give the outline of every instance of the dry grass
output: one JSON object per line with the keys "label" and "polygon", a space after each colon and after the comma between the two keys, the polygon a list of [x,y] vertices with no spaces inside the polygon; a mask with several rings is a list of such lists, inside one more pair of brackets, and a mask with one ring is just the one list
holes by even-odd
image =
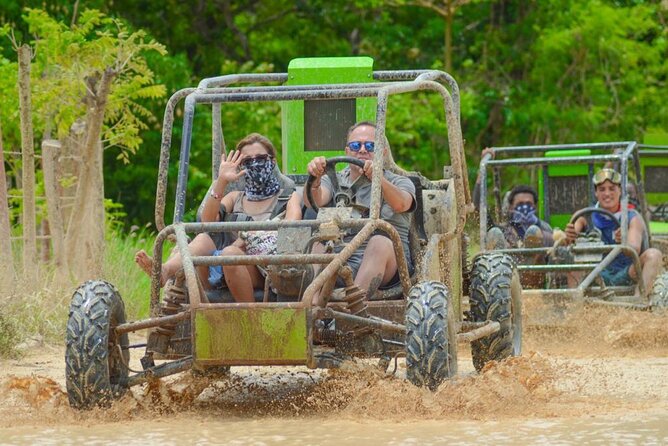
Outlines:
{"label": "dry grass", "polygon": [[[43,342],[64,343],[70,298],[80,283],[60,277],[56,281],[51,265],[38,265],[31,273],[34,278],[29,280],[6,277],[0,283],[0,356],[7,357],[19,355],[24,346]],[[106,246],[103,277],[98,278],[116,285],[126,305],[126,313],[129,320],[134,320],[148,315],[150,280],[134,263],[134,253],[140,249],[148,249],[152,246],[153,236],[144,231],[135,231],[126,234],[114,233],[108,238]]]}

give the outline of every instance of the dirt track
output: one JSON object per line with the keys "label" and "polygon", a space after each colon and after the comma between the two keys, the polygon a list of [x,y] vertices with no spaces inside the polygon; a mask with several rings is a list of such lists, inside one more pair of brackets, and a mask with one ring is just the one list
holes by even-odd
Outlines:
{"label": "dirt track", "polygon": [[[138,388],[107,411],[77,413],[69,408],[64,390],[63,347],[46,347],[29,351],[23,359],[0,362],[4,390],[0,399],[0,439],[5,434],[19,445],[28,433],[44,432],[44,437],[30,437],[38,440],[51,438],[47,432],[65,432],[64,438],[90,439],[92,434],[110,431],[117,435],[130,429],[163,431],[166,439],[179,438],[186,442],[200,437],[178,437],[185,432],[177,426],[204,426],[215,431],[216,423],[226,420],[225,434],[244,442],[272,443],[272,432],[291,441],[298,438],[306,444],[343,440],[331,432],[350,432],[351,441],[363,441],[368,430],[386,433],[371,439],[404,442],[411,438],[425,443],[461,431],[459,440],[488,438],[495,441],[518,439],[540,432],[558,435],[544,438],[577,441],[574,432],[603,429],[592,438],[603,441],[610,432],[616,440],[627,438],[660,443],[668,439],[668,316],[602,309],[572,315],[564,328],[526,328],[524,355],[487,368],[482,374],[474,373],[466,346],[460,346],[458,378],[442,385],[436,393],[415,388],[404,380],[401,364],[395,377],[380,376],[371,365],[354,364],[337,371],[311,371],[299,368],[234,368],[230,379],[213,382],[198,381],[186,374],[153,388]],[[306,441],[304,420],[321,435]],[[448,420],[448,430],[438,424]],[[569,434],[556,434],[562,429]]]}

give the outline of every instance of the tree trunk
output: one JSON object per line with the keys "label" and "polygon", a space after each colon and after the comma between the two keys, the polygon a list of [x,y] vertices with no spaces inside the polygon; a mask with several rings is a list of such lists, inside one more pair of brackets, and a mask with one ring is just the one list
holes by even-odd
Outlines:
{"label": "tree trunk", "polygon": [[5,289],[5,285],[9,286],[14,282],[15,276],[11,240],[11,229],[9,215],[7,185],[4,158],[4,153],[2,131],[1,122],[0,124],[0,252],[3,252],[0,256],[0,290]]}
{"label": "tree trunk", "polygon": [[[81,155],[85,141],[85,122],[79,120],[72,125],[69,136],[64,140],[56,166],[56,176],[59,180],[58,185],[58,189],[60,196],[62,218],[65,232],[67,232],[67,224],[70,220],[76,196],[77,186],[78,181],[71,181],[80,177],[81,165]],[[68,181],[65,187],[61,182],[63,179]]]}
{"label": "tree trunk", "polygon": [[65,234],[62,217],[60,196],[58,191],[57,160],[62,148],[60,141],[54,140],[46,140],[42,142],[42,163],[49,224],[49,228],[51,235],[54,262],[59,273],[63,273],[62,269],[66,266],[64,260],[64,244]]}
{"label": "tree trunk", "polygon": [[23,222],[23,236],[24,240],[23,259],[23,274],[28,283],[35,277],[37,262],[36,235],[35,200],[34,194],[35,186],[35,159],[31,110],[30,69],[32,51],[29,45],[22,45],[18,50],[18,56],[19,62],[18,75],[20,119],[22,150]]}
{"label": "tree trunk", "polygon": [[92,88],[93,96],[88,98],[89,104],[86,119],[85,142],[82,151],[79,180],[75,200],[67,230],[66,243],[67,258],[79,280],[83,280],[101,276],[104,254],[104,213],[102,163],[102,146],[100,140],[105,110],[112,82],[116,73],[108,67],[103,73],[101,78],[97,83],[97,88]]}

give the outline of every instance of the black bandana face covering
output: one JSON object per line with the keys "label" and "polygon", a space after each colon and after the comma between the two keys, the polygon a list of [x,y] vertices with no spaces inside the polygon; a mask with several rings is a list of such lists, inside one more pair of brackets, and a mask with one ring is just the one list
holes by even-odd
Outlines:
{"label": "black bandana face covering", "polygon": [[273,172],[274,166],[271,158],[265,158],[263,159],[250,159],[244,162],[245,174],[245,190],[248,201],[260,201],[268,198],[278,193],[280,189],[280,184]]}
{"label": "black bandana face covering", "polygon": [[520,237],[524,237],[524,235],[529,226],[538,224],[538,218],[536,214],[536,209],[534,205],[529,203],[521,203],[511,212],[510,221],[517,231]]}

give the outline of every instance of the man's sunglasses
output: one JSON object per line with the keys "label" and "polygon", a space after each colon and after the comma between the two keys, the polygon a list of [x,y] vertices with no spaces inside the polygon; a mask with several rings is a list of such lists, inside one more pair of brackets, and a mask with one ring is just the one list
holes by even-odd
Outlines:
{"label": "man's sunglasses", "polygon": [[594,185],[597,186],[601,184],[606,181],[609,181],[617,185],[621,185],[621,174],[613,169],[608,168],[604,168],[599,171],[594,175],[593,180]]}
{"label": "man's sunglasses", "polygon": [[374,151],[374,147],[375,147],[374,141],[367,141],[363,142],[357,141],[350,141],[352,142],[348,142],[347,146],[354,152],[359,152],[363,145],[367,152],[371,153]]}
{"label": "man's sunglasses", "polygon": [[241,164],[245,167],[246,167],[250,166],[254,164],[263,163],[274,158],[271,155],[267,154],[261,154],[253,157],[246,158],[242,160]]}

